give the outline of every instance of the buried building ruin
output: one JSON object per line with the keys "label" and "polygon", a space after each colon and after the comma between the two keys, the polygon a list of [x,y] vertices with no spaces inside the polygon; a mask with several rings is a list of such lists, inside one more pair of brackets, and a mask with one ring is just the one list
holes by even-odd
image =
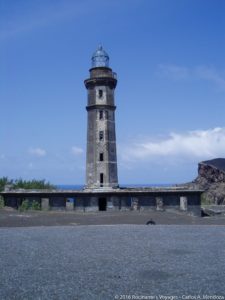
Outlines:
{"label": "buried building ruin", "polygon": [[109,66],[109,56],[101,46],[94,53],[92,57],[92,67],[90,70],[90,77],[84,81],[88,96],[87,107],[86,107],[88,119],[87,134],[86,177],[86,187],[82,190],[11,190],[0,193],[3,197],[6,206],[18,208],[24,200],[28,200],[29,202],[36,201],[41,204],[42,209],[64,208],[70,210],[82,211],[143,210],[156,210],[160,211],[169,210],[175,210],[198,216],[201,216],[201,195],[202,191],[198,190],[179,187],[155,188],[120,188],[118,183],[117,164],[116,142],[115,121],[115,112],[116,108],[114,98],[114,93],[117,83],[117,78],[116,74]]}

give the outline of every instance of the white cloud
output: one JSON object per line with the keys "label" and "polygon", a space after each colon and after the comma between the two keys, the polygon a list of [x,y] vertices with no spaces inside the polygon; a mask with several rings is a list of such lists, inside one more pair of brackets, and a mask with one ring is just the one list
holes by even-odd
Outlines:
{"label": "white cloud", "polygon": [[225,89],[225,79],[216,69],[211,67],[201,66],[196,68],[195,71],[196,76],[197,76],[202,79],[210,81],[214,83],[218,86],[223,89]]}
{"label": "white cloud", "polygon": [[180,66],[173,64],[159,64],[157,70],[157,74],[164,77],[168,77],[171,79],[175,79],[175,80],[179,79],[183,79],[188,77],[190,72],[188,68]]}
{"label": "white cloud", "polygon": [[47,153],[45,152],[47,151],[41,148],[37,147],[38,148],[30,148],[29,151],[30,154],[37,157],[42,157],[46,156]]}
{"label": "white cloud", "polygon": [[213,67],[205,66],[198,66],[191,68],[186,67],[173,64],[159,64],[156,71],[157,75],[163,77],[167,78],[171,80],[180,80],[189,79],[206,80],[225,90],[225,77],[223,73],[217,70]]}
{"label": "white cloud", "polygon": [[218,127],[213,129],[203,130],[199,130],[191,131],[183,133],[170,133],[168,137],[154,142],[151,138],[147,141],[145,141],[133,144],[127,146],[121,147],[122,157],[122,161],[133,161],[133,162],[142,160],[143,161],[153,161],[163,159],[172,160],[170,161],[190,160],[188,161],[198,160],[196,161],[218,157],[225,157],[225,128]]}
{"label": "white cloud", "polygon": [[73,146],[71,150],[71,153],[76,156],[79,155],[80,155],[84,152],[82,148],[75,146]]}

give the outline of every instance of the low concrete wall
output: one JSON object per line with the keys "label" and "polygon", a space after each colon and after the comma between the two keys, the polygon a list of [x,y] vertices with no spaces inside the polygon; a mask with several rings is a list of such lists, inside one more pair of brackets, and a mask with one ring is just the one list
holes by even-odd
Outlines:
{"label": "low concrete wall", "polygon": [[[38,201],[41,205],[42,209],[64,209],[72,212],[72,210],[86,212],[93,212],[101,210],[117,211],[122,210],[132,210],[136,211],[143,210],[155,211],[174,210],[197,216],[201,216],[201,199],[200,201],[201,192],[187,192],[186,193],[175,191],[177,190],[162,193],[149,191],[144,193],[137,193],[128,191],[127,192],[115,193],[111,192],[97,193],[93,192],[89,194],[80,192],[79,193],[64,193],[54,192],[38,195],[38,193],[33,194],[31,193],[1,193],[4,199],[6,206],[10,206],[16,208],[20,206],[23,200],[27,199],[30,201]],[[72,201],[68,201],[69,198]]]}
{"label": "low concrete wall", "polygon": [[73,211],[74,209],[74,203],[73,202],[69,202],[67,199],[66,204],[66,210],[69,211]]}
{"label": "low concrete wall", "polygon": [[42,198],[41,201],[41,209],[44,210],[49,210],[49,198]]}

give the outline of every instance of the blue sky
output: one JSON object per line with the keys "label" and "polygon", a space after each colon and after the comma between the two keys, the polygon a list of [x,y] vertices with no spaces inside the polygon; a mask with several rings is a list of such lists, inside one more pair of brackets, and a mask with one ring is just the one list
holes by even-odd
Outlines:
{"label": "blue sky", "polygon": [[225,30],[225,2],[221,0],[127,0],[120,1],[92,0],[33,0],[0,0],[0,100],[1,106],[0,129],[0,176],[7,176],[11,178],[38,179],[44,178],[55,184],[85,184],[86,112],[86,91],[82,81],[88,77],[92,54],[100,43],[110,55],[110,65],[118,75],[118,85],[116,91],[116,122],[119,183],[178,183],[192,180],[197,175],[197,163],[203,160],[225,156]]}

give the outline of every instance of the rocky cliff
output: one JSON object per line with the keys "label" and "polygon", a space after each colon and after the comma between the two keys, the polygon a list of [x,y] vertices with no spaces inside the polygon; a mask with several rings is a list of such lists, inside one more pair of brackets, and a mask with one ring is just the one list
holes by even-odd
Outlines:
{"label": "rocky cliff", "polygon": [[202,197],[204,202],[208,204],[221,204],[225,205],[225,158],[217,158],[211,160],[200,162],[198,165],[198,175],[196,179],[192,182],[186,185],[190,188],[194,188],[201,189],[205,191]]}

